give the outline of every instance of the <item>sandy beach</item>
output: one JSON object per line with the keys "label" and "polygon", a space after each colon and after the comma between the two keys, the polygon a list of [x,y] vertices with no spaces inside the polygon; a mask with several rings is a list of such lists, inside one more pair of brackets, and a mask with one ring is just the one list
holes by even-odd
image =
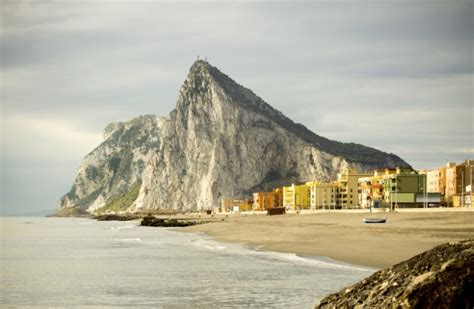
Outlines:
{"label": "sandy beach", "polygon": [[[350,211],[319,212],[310,214],[291,214],[271,216],[252,214],[230,215],[216,222],[183,228],[179,231],[194,232],[202,232],[213,237],[217,240],[225,242],[241,243],[253,246],[258,246],[266,250],[293,253],[301,255],[328,257],[332,259],[353,264],[379,268],[383,268],[395,264],[440,244],[452,241],[474,238],[474,209],[421,209],[419,210],[403,210],[396,213],[374,213]],[[367,217],[387,217],[386,224],[365,224],[361,221]]]}

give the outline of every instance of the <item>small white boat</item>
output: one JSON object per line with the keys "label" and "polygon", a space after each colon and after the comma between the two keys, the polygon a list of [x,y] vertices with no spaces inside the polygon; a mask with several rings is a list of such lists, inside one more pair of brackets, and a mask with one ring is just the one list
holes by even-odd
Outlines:
{"label": "small white boat", "polygon": [[386,222],[386,218],[385,217],[383,218],[364,218],[363,221],[365,223],[384,223]]}

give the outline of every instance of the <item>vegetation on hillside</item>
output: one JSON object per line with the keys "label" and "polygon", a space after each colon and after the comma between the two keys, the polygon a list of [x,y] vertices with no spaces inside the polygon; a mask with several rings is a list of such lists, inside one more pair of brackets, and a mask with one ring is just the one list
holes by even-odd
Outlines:
{"label": "vegetation on hillside", "polygon": [[121,211],[125,210],[132,205],[132,204],[138,196],[139,191],[141,183],[138,182],[131,186],[129,191],[125,193],[115,197],[110,198],[104,206],[96,210],[97,213],[102,213],[116,211]]}

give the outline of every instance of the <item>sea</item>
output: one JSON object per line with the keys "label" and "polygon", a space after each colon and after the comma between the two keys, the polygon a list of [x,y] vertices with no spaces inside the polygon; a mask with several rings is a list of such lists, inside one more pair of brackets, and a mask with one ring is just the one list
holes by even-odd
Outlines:
{"label": "sea", "polygon": [[1,217],[0,284],[0,307],[19,308],[34,306],[48,308],[73,307],[194,308],[312,308],[319,299],[372,274],[376,269],[341,263],[325,258],[299,256],[294,254],[271,252],[239,244],[220,243],[205,235],[178,232],[170,229],[154,227],[140,227],[138,221],[118,222],[101,222],[84,218]]}

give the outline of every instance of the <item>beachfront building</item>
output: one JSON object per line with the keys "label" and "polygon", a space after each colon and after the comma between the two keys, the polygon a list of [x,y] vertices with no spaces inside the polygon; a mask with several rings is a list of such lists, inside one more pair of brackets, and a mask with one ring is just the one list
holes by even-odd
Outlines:
{"label": "beachfront building", "polygon": [[426,172],[427,182],[427,192],[435,193],[439,193],[441,192],[440,183],[440,169],[432,169],[434,170],[429,170]]}
{"label": "beachfront building", "polygon": [[[420,204],[424,203],[428,195],[426,189],[426,174],[421,174],[409,168],[397,168],[395,173],[387,173],[384,175],[382,180],[385,204],[388,204],[391,208],[412,207],[416,207]],[[440,203],[439,196],[433,193],[430,196],[431,203]]]}
{"label": "beachfront building", "polygon": [[241,199],[229,198],[223,198],[221,201],[221,212],[239,212],[248,211],[252,210],[252,204],[250,200],[251,199],[245,198]]}
{"label": "beachfront building", "polygon": [[274,203],[273,207],[282,207],[283,205],[283,188],[277,188],[273,190],[274,198]]}
{"label": "beachfront building", "polygon": [[466,160],[462,163],[456,165],[455,170],[455,182],[454,180],[455,188],[455,192],[453,196],[453,207],[472,207],[472,184],[474,176],[474,160]]}
{"label": "beachfront building", "polygon": [[337,182],[324,182],[314,181],[306,183],[309,188],[310,195],[309,202],[310,209],[314,210],[317,209],[335,209],[337,205],[338,199],[339,186]]}
{"label": "beachfront building", "polygon": [[282,189],[278,188],[270,192],[259,192],[253,193],[253,210],[258,211],[262,211],[270,209],[268,208],[273,208],[278,207],[282,205]]}
{"label": "beachfront building", "polygon": [[374,177],[362,177],[358,179],[358,203],[362,208],[367,209],[371,207],[372,205],[372,185],[373,181],[372,178]]}
{"label": "beachfront building", "polygon": [[287,187],[283,187],[283,206],[289,209],[296,210],[305,209],[309,209],[309,196],[310,192],[308,186],[304,184],[302,185],[297,185],[293,184]]}
{"label": "beachfront building", "polygon": [[446,185],[446,167],[441,167],[437,170],[439,170],[439,192],[441,196],[441,201],[443,205],[446,205],[445,199]]}
{"label": "beachfront building", "polygon": [[233,203],[233,199],[225,198],[224,197],[221,201],[221,207],[220,211],[224,213],[226,212],[230,212],[232,209]]}
{"label": "beachfront building", "polygon": [[441,197],[441,203],[446,204],[445,200],[446,184],[446,167],[441,167],[439,168],[426,171],[427,183],[427,192],[430,193],[439,193]]}
{"label": "beachfront building", "polygon": [[373,174],[367,173],[361,173],[354,169],[347,169],[337,174],[337,181],[339,185],[338,200],[337,204],[344,208],[355,208],[359,206],[358,203],[359,200],[358,195],[358,178],[369,177]]}
{"label": "beachfront building", "polygon": [[372,207],[377,208],[381,207],[385,207],[384,195],[383,178],[389,175],[396,173],[396,169],[388,168],[386,169],[374,170],[373,175],[368,177],[364,177],[358,178],[358,204],[362,208],[367,209]]}
{"label": "beachfront building", "polygon": [[265,195],[269,192],[254,192],[253,195],[253,210],[256,211],[263,211],[265,208]]}
{"label": "beachfront building", "polygon": [[456,163],[447,163],[445,170],[445,203],[446,203],[448,207],[453,206],[453,198],[456,193]]}
{"label": "beachfront building", "polygon": [[427,202],[430,203],[437,200],[438,194],[442,204],[451,207],[470,207],[472,199],[471,196],[472,180],[474,177],[474,160],[466,160],[459,164],[451,162],[445,165],[447,166],[425,171],[420,171],[417,173],[426,175],[426,191],[428,194],[424,197],[427,197]]}

